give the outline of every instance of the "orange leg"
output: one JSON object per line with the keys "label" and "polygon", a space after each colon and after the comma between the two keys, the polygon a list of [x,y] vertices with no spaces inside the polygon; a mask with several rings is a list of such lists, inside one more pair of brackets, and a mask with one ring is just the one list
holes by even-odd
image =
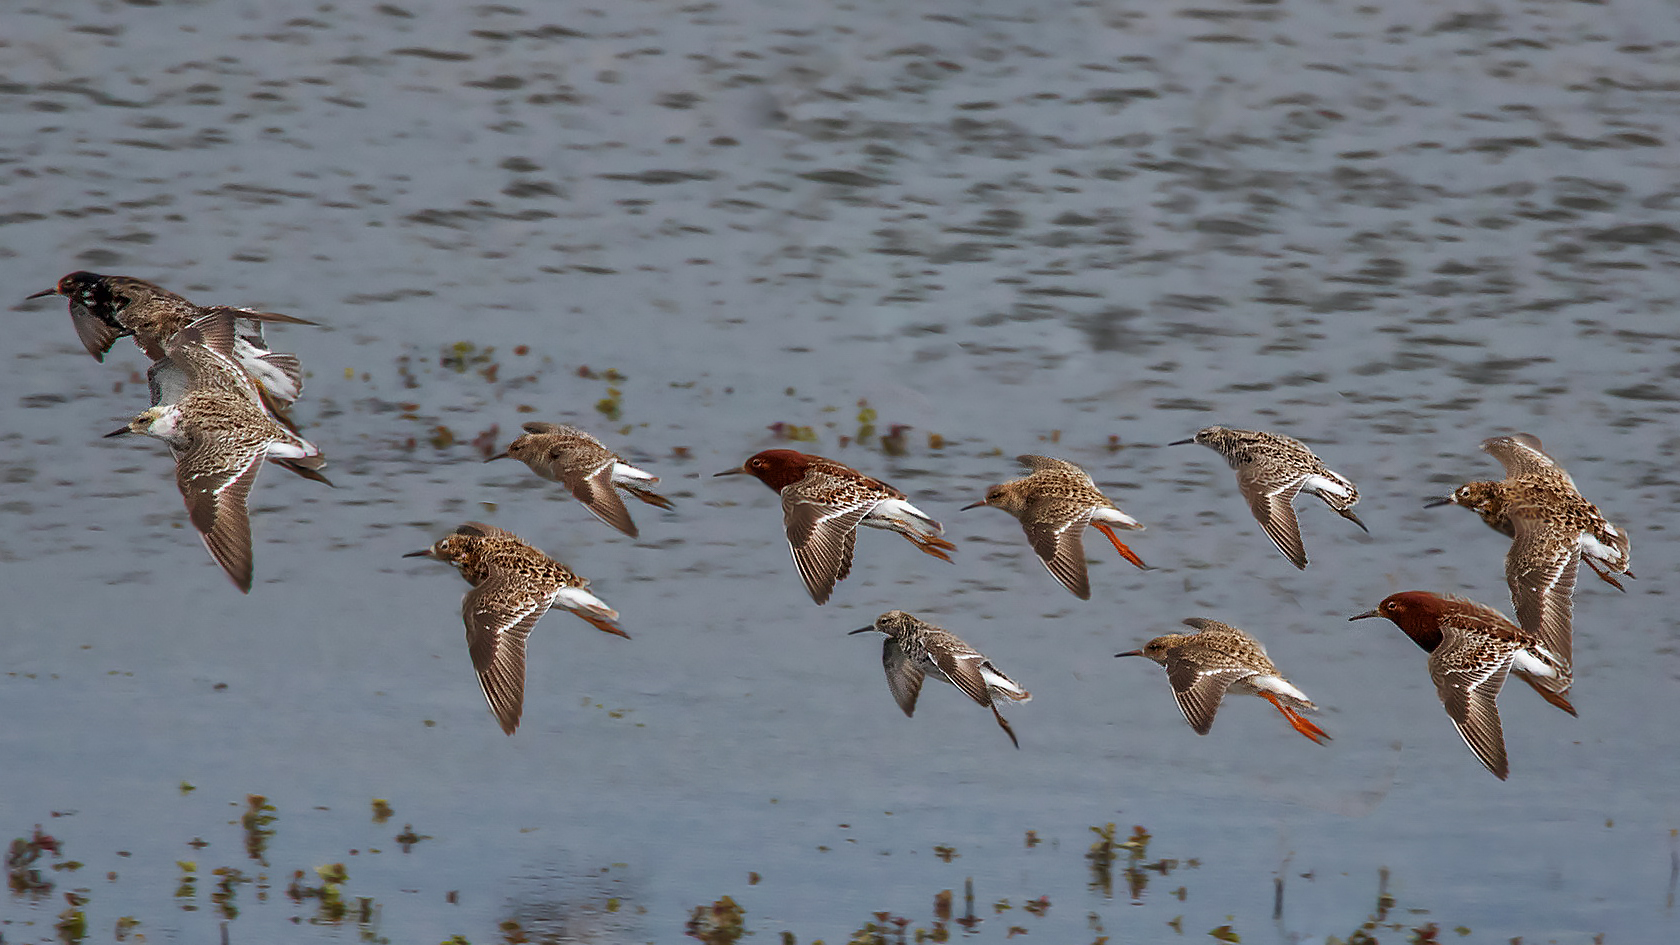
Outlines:
{"label": "orange leg", "polygon": [[1273,704],[1286,718],[1295,729],[1306,737],[1318,744],[1323,744],[1321,740],[1330,740],[1330,736],[1312,722],[1279,700],[1274,694],[1267,692],[1258,693]]}
{"label": "orange leg", "polygon": [[1019,742],[1010,724],[998,711],[994,704],[991,708],[998,723],[1006,733],[1016,748],[1019,749]]}
{"label": "orange leg", "polygon": [[[1625,592],[1625,588],[1613,577],[1593,559],[1583,555],[1581,560],[1585,561],[1600,578],[1616,588]],[[1627,576],[1631,578],[1635,576],[1631,572],[1627,572]]]}
{"label": "orange leg", "polygon": [[1122,556],[1141,570],[1153,570],[1150,566],[1146,565],[1139,556],[1134,553],[1131,549],[1119,540],[1110,526],[1103,522],[1093,520],[1091,524],[1098,529],[1107,537]]}
{"label": "orange leg", "polygon": [[914,533],[907,531],[900,531],[904,536],[925,553],[949,562],[953,561],[946,552],[955,550],[957,546],[952,542],[936,536]]}
{"label": "orange leg", "polygon": [[605,619],[580,612],[576,612],[579,617],[585,620],[598,629],[602,631],[629,639],[629,634]]}

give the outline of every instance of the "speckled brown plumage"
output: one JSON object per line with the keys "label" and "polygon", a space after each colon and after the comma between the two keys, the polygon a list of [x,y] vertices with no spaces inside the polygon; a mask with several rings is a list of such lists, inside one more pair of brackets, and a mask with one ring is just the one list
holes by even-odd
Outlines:
{"label": "speckled brown plumage", "polygon": [[849,575],[859,524],[898,532],[923,552],[949,562],[954,544],[942,538],[943,526],[909,502],[906,493],[837,461],[792,450],[765,450],[749,458],[741,467],[720,472],[716,476],[751,474],[781,495],[787,539],[797,567],[813,600],[820,605],[828,600],[837,582]]}
{"label": "speckled brown plumage", "polygon": [[1508,778],[1509,768],[1496,701],[1507,674],[1517,675],[1549,703],[1574,716],[1575,710],[1567,697],[1572,681],[1569,666],[1536,637],[1488,606],[1462,598],[1409,590],[1388,596],[1372,611],[1354,615],[1350,620],[1385,617],[1400,628],[1422,649],[1429,653],[1429,667],[1439,698],[1468,747],[1497,778]]}
{"label": "speckled brown plumage", "polygon": [[965,506],[964,510],[984,506],[999,508],[1016,517],[1042,563],[1068,590],[1081,599],[1089,599],[1091,593],[1082,537],[1086,525],[1093,525],[1107,537],[1125,559],[1141,569],[1149,570],[1148,565],[1114,534],[1113,527],[1141,531],[1145,526],[1122,511],[1097,488],[1091,477],[1076,464],[1056,458],[1027,454],[1016,458],[1033,471],[1028,476],[992,486],[981,501]]}
{"label": "speckled brown plumage", "polygon": [[193,523],[211,554],[243,592],[249,592],[253,578],[253,551],[246,501],[266,457],[304,477],[332,484],[318,471],[324,462],[319,449],[276,421],[264,405],[255,385],[233,357],[234,315],[224,312],[207,315],[178,332],[171,340],[167,353],[154,364],[148,376],[154,405],[109,436],[139,432],[168,442],[176,459],[178,484]]}
{"label": "speckled brown plumage", "polygon": [[1208,618],[1186,618],[1183,623],[1200,631],[1193,634],[1170,633],[1153,638],[1142,649],[1115,654],[1120,657],[1143,656],[1165,666],[1177,702],[1187,721],[1198,734],[1207,735],[1226,692],[1255,695],[1268,700],[1302,735],[1319,744],[1330,736],[1299,713],[1318,709],[1314,703],[1280,674],[1257,639],[1241,629]]}
{"label": "speckled brown plumage", "polygon": [[31,299],[57,294],[67,299],[74,328],[87,351],[100,362],[117,339],[130,335],[152,361],[165,359],[175,336],[188,325],[208,315],[225,312],[237,319],[237,332],[234,344],[235,358],[257,383],[267,406],[284,420],[283,408],[294,401],[302,390],[302,369],[295,355],[270,352],[262,335],[262,323],[317,324],[294,316],[223,306],[202,306],[148,281],[132,277],[79,271],[64,275],[53,288],[27,296]]}
{"label": "speckled brown plumage", "polygon": [[574,427],[541,422],[528,422],[523,425],[525,434],[515,439],[504,453],[488,458],[486,462],[504,458],[518,459],[543,478],[561,483],[597,518],[630,537],[638,537],[639,533],[615,487],[621,488],[642,501],[663,509],[672,509],[672,502],[650,489],[660,478],[628,464],[593,436]]}
{"label": "speckled brown plumage", "polygon": [[1352,481],[1328,468],[1310,448],[1294,438],[1270,432],[1241,430],[1215,426],[1200,430],[1194,437],[1171,445],[1198,443],[1219,452],[1235,472],[1240,490],[1254,516],[1277,547],[1297,568],[1304,569],[1308,562],[1293,502],[1302,491],[1317,496],[1339,515],[1368,531],[1351,507],[1359,501],[1359,492]]}
{"label": "speckled brown plumage", "polygon": [[606,633],[629,638],[615,623],[619,614],[586,589],[590,582],[510,532],[482,523],[468,522],[424,550],[410,553],[403,557],[427,557],[453,564],[472,588],[462,599],[462,612],[470,656],[489,705],[505,733],[512,735],[521,721],[525,683],[525,657],[528,637],[539,619],[554,605],[569,611]]}
{"label": "speckled brown plumage", "polygon": [[997,701],[1004,698],[1017,703],[1030,701],[1031,694],[1001,671],[985,656],[954,634],[899,609],[882,614],[870,625],[850,632],[854,634],[874,631],[884,634],[882,661],[890,691],[906,716],[913,716],[924,677],[930,675],[959,689],[980,705],[991,709],[998,723],[1018,749],[1019,743],[1011,726],[998,710]]}
{"label": "speckled brown plumage", "polygon": [[1630,542],[1626,531],[1610,522],[1597,507],[1583,497],[1568,473],[1543,451],[1539,438],[1522,433],[1483,440],[1481,448],[1501,462],[1508,476],[1500,481],[1474,481],[1459,487],[1448,498],[1431,501],[1431,505],[1455,504],[1475,511],[1488,526],[1514,539],[1506,557],[1506,575],[1520,627],[1537,637],[1568,666],[1572,661],[1572,600],[1579,562],[1584,559],[1603,580],[1622,590],[1612,573],[1630,573]]}

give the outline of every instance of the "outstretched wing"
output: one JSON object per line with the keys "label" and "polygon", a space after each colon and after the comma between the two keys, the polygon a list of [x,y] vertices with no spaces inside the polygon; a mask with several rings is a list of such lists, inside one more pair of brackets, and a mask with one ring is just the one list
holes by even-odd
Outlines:
{"label": "outstretched wing", "polygon": [[1508,764],[1496,700],[1510,669],[1518,644],[1478,634],[1471,634],[1451,625],[1443,626],[1443,641],[1429,657],[1430,672],[1444,707],[1469,748],[1495,776],[1503,780],[1508,777]]}
{"label": "outstretched wing", "polygon": [[522,715],[527,641],[532,629],[549,608],[549,601],[524,594],[512,594],[503,574],[494,571],[463,597],[463,613],[469,652],[484,694],[503,731],[511,736],[517,728]]}
{"label": "outstretched wing", "polygon": [[782,495],[785,529],[794,560],[811,596],[816,603],[823,604],[828,600],[836,583],[850,572],[857,525],[880,499],[872,496],[864,496],[847,503],[804,501],[784,489]]}
{"label": "outstretched wing", "polygon": [[1022,527],[1034,550],[1047,568],[1068,590],[1081,599],[1090,599],[1091,593],[1082,536],[1095,509],[1087,504],[1068,499],[1046,498],[1033,503],[1024,510],[1020,518]]}
{"label": "outstretched wing", "polygon": [[1557,468],[1555,461],[1543,451],[1540,439],[1527,432],[1488,438],[1482,442],[1481,449],[1491,455],[1502,464],[1508,477],[1516,478],[1545,469]]}

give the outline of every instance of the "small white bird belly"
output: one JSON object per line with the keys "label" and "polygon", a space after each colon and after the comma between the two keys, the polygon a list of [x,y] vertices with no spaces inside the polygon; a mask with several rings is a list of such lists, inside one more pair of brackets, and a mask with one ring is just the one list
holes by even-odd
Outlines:
{"label": "small white bird belly", "polygon": [[872,527],[896,530],[906,527],[918,532],[930,533],[936,536],[942,534],[942,528],[939,523],[907,501],[899,499],[886,499],[877,503],[862,519],[861,524]]}
{"label": "small white bird belly", "polygon": [[1117,509],[1099,508],[1092,513],[1091,520],[1119,526],[1123,528],[1134,530],[1142,530],[1146,527],[1142,523]]}
{"label": "small white bird belly", "polygon": [[1354,494],[1346,482],[1315,474],[1306,477],[1302,486],[1302,490],[1311,493],[1323,495],[1329,495],[1342,499],[1349,498]]}

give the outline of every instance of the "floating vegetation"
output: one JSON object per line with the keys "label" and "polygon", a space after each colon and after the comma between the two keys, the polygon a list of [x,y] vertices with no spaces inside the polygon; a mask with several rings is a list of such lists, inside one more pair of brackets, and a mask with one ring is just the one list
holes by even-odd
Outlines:
{"label": "floating vegetation", "polygon": [[776,439],[795,442],[817,442],[818,438],[812,426],[803,426],[782,422],[777,422],[766,427]]}
{"label": "floating vegetation", "polygon": [[901,424],[893,424],[889,429],[888,433],[880,438],[880,444],[883,452],[888,455],[895,456],[905,455],[907,451],[906,432],[912,428],[907,425]]}
{"label": "floating vegetation", "polygon": [[184,900],[178,904],[181,911],[192,912],[197,911],[198,907],[193,901],[196,897],[197,891],[197,861],[177,861],[177,866],[181,873],[174,895],[177,900]]}
{"label": "floating vegetation", "polygon": [[500,439],[499,424],[493,424],[472,439],[470,444],[481,456],[487,460],[501,452],[498,448]]}
{"label": "floating vegetation", "polygon": [[855,437],[856,441],[860,444],[865,444],[876,434],[875,422],[878,417],[877,411],[868,405],[867,399],[859,399],[857,421],[859,425]]}
{"label": "floating vegetation", "polygon": [[36,824],[30,837],[14,839],[9,847],[6,862],[9,889],[16,895],[43,897],[50,893],[54,884],[42,876],[39,869],[34,865],[45,852],[57,857],[62,855],[59,843],[56,839],[43,833],[40,826]]}
{"label": "floating vegetation", "polygon": [[88,902],[88,898],[75,892],[68,892],[64,895],[69,906],[60,913],[54,927],[62,943],[78,943],[85,939],[88,929],[87,917],[82,907]]}
{"label": "floating vegetation", "polygon": [[[1140,903],[1151,871],[1165,876],[1180,865],[1177,859],[1163,859],[1153,863],[1145,863],[1151,835],[1143,826],[1134,826],[1130,837],[1123,841],[1117,840],[1117,828],[1112,822],[1101,827],[1093,826],[1088,828],[1099,837],[1085,854],[1092,878],[1088,883],[1089,887],[1102,893],[1105,898],[1112,898],[1113,869],[1121,851],[1126,852],[1126,865],[1122,872],[1127,883],[1128,891],[1134,903]],[[1193,859],[1189,865],[1198,865]]]}
{"label": "floating vegetation", "polygon": [[210,895],[210,900],[224,919],[232,920],[239,916],[239,910],[236,903],[236,890],[238,886],[252,883],[254,879],[235,867],[219,867],[210,872],[219,879]]}
{"label": "floating vegetation", "polygon": [[[303,883],[306,873],[302,870],[294,871],[291,882],[285,893],[291,901],[300,905],[309,900],[314,900],[318,903],[316,916],[310,922],[317,923],[335,924],[341,922],[350,912],[343,900],[340,887],[348,881],[347,870],[342,862],[314,868],[321,881],[320,886],[308,886]],[[368,911],[369,906],[364,905],[363,912]]]}
{"label": "floating vegetation", "polygon": [[428,835],[420,835],[415,832],[411,824],[405,824],[404,830],[393,838],[401,847],[405,854],[410,853],[413,847],[423,841],[432,838]]}
{"label": "floating vegetation", "polygon": [[266,852],[269,840],[276,833],[272,826],[276,819],[276,809],[264,795],[252,794],[246,797],[247,810],[241,819],[241,825],[244,832],[244,845],[248,857],[267,866]]}
{"label": "floating vegetation", "polygon": [[616,422],[622,417],[623,397],[622,383],[627,377],[615,369],[608,369],[603,372],[595,372],[587,366],[580,366],[577,372],[579,377],[587,379],[601,379],[607,382],[606,396],[597,401],[595,409],[609,420]]}
{"label": "floating vegetation", "polygon": [[[499,364],[494,361],[494,348],[490,347],[480,348],[471,342],[461,341],[445,347],[438,360],[439,366],[458,374],[464,374],[470,371],[475,371],[487,381],[493,383],[499,378]],[[399,365],[403,361],[399,357]]]}
{"label": "floating vegetation", "polygon": [[685,926],[685,934],[709,945],[735,945],[747,932],[744,924],[745,910],[730,897],[726,895],[709,906],[698,906],[693,909]]}
{"label": "floating vegetation", "polygon": [[[1389,916],[1396,906],[1396,898],[1388,892],[1389,870],[1385,867],[1379,869],[1377,895],[1374,907],[1368,918],[1344,940],[1333,936],[1325,938],[1325,945],[1377,945],[1379,940],[1373,933],[1384,930],[1409,932],[1408,941],[1412,943],[1435,943],[1439,941],[1439,927],[1433,922],[1416,925],[1407,922],[1391,921]],[[1470,935],[1470,929],[1460,926],[1453,930],[1460,936]],[[1411,909],[1411,913],[1419,913],[1427,910]],[[1602,941],[1602,935],[1595,940]]]}
{"label": "floating vegetation", "polygon": [[[1151,858],[1152,835],[1140,825],[1125,833],[1110,823],[1089,828],[1096,839],[1083,854],[1090,873],[1090,892],[1062,894],[1058,925],[1052,915],[1052,895],[1007,888],[988,889],[977,917],[974,878],[965,879],[960,904],[953,889],[933,887],[931,916],[875,911],[853,932],[829,940],[857,945],[917,945],[957,941],[990,920],[995,939],[1051,933],[1054,939],[1107,945],[1110,941],[1095,893],[1110,900],[1115,879],[1122,877],[1137,907],[1150,880],[1181,869],[1180,860]],[[220,922],[225,941],[243,938],[228,932],[231,923],[266,909],[282,909],[297,926],[326,926],[320,934],[334,941],[347,940],[352,927],[359,942],[387,943],[377,932],[382,907],[374,897],[349,895],[345,861],[290,871],[283,897],[271,895],[269,874],[244,864],[215,866],[201,861],[175,861],[173,904],[180,913],[197,914],[198,930],[212,934]],[[793,931],[749,928],[747,908],[728,895],[644,930],[637,922],[650,914],[616,889],[603,889],[580,902],[535,908],[527,901],[492,925],[444,940],[445,945],[476,941],[510,943],[573,940],[550,932],[570,928],[570,918],[631,917],[611,924],[624,940],[667,940],[679,920],[687,938],[711,945],[742,945],[749,936],[795,943]],[[13,897],[34,899],[35,916],[16,925],[36,928],[38,937],[71,944],[88,940],[89,932],[113,929],[115,942],[143,942],[162,933],[142,933],[140,917],[97,913],[90,889],[60,890],[64,905],[46,897],[55,891],[51,870],[73,871],[83,865],[66,857],[60,841],[35,827],[30,835],[12,841],[6,861]],[[1471,934],[1469,928],[1438,925],[1421,909],[1398,909],[1386,869],[1380,871],[1376,901],[1368,918],[1345,939],[1328,938],[1325,945],[1371,945],[1404,941],[1425,945]],[[218,815],[220,833],[195,843],[206,850],[232,849],[228,832],[238,830],[252,859],[264,860],[276,818],[274,805],[263,795],[249,794],[237,822]],[[1181,936],[1191,929],[1207,929],[1207,941],[1242,943],[1236,918],[1209,910],[1170,917],[1158,906],[1154,918]],[[1035,858],[1061,855],[1058,839],[1025,830],[1024,848]],[[406,854],[427,838],[407,823],[395,838]],[[394,817],[394,804],[376,797],[369,803],[376,825]],[[748,897],[774,894],[757,872],[747,873]],[[936,845],[931,851],[947,864],[959,858],[956,846]],[[1183,903],[1188,891],[1183,884],[1167,895]],[[188,920],[179,915],[159,928],[183,927]],[[457,893],[440,891],[443,902],[458,906]],[[349,850],[344,855],[379,854],[379,849]],[[1067,902],[1069,895],[1089,897],[1088,905]],[[762,910],[749,898],[755,912],[777,913],[773,903]],[[208,940],[205,935],[182,929],[181,936]],[[200,908],[201,886],[211,909]],[[1181,868],[1195,869],[1199,862],[1188,858]],[[1276,920],[1282,929],[1281,888]],[[113,870],[104,874],[112,884],[119,878]],[[970,857],[989,856],[982,850],[969,852]],[[1089,935],[1077,938],[1081,924]]]}

